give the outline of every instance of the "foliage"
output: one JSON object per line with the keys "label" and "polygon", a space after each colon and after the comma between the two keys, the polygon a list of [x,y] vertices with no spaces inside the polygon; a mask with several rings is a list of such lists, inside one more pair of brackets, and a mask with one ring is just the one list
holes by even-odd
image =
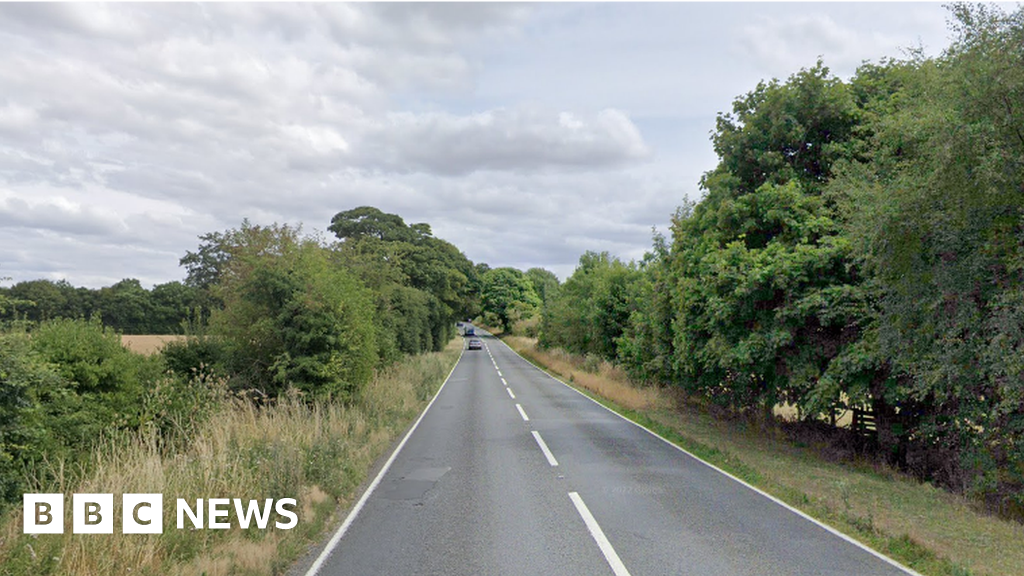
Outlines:
{"label": "foliage", "polygon": [[[822,376],[831,369],[831,364],[856,337],[862,294],[857,278],[845,264],[849,243],[835,234],[836,226],[820,197],[806,194],[796,180],[783,185],[763,184],[757,191],[717,205],[709,200],[697,206],[691,216],[678,219],[674,224],[673,267],[676,289],[675,347],[678,353],[676,366],[686,388],[739,410],[756,407],[768,412],[779,402],[803,404]],[[741,228],[722,227],[722,222],[744,222]]]}
{"label": "foliage", "polygon": [[846,226],[860,259],[878,284],[880,292],[877,332],[880,353],[899,379],[894,400],[916,406],[910,425],[923,445],[946,456],[941,481],[985,494],[1004,486],[1024,487],[1024,367],[1019,360],[1024,349],[1024,233],[1024,52],[1024,8],[1009,14],[987,7],[958,4],[951,7],[957,39],[939,60],[919,62],[914,74],[900,74],[901,88],[887,112],[872,123],[871,155],[866,162],[846,166],[831,187],[847,211]]}
{"label": "foliage", "polygon": [[482,307],[485,314],[490,314],[504,331],[510,331],[517,320],[531,318],[538,310],[542,302],[534,290],[533,284],[525,274],[513,268],[503,267],[488,270],[482,277]]}
{"label": "foliage", "polygon": [[541,332],[541,341],[544,346],[560,346],[578,354],[591,354],[610,360],[616,357],[619,340],[629,319],[630,312],[628,297],[631,285],[639,277],[636,268],[611,257],[607,252],[597,253],[589,251],[581,256],[577,268],[561,287],[558,294],[548,306]]}
{"label": "foliage", "polygon": [[77,288],[65,281],[33,280],[15,283],[7,292],[13,301],[8,306],[0,306],[0,318],[36,322],[59,318],[76,319],[98,315],[106,326],[126,334],[178,334],[182,332],[182,324],[199,314],[204,318],[202,294],[195,289],[178,282],[170,282],[154,286],[152,290],[145,289],[138,280],[129,278],[110,286],[94,290],[81,287]]}
{"label": "foliage", "polygon": [[817,194],[829,177],[832,163],[846,154],[848,141],[856,124],[857,114],[848,88],[842,81],[832,75],[820,60],[815,67],[802,70],[783,83],[776,80],[759,83],[753,91],[734,101],[731,114],[719,114],[713,139],[714,148],[720,159],[719,167],[704,177],[704,186],[712,195],[721,187],[713,181],[725,180],[725,188],[737,195],[753,193],[766,183],[781,185],[794,180],[798,181],[808,193]]}
{"label": "foliage", "polygon": [[542,268],[535,267],[528,269],[525,273],[526,277],[530,280],[536,293],[544,305],[557,297],[560,286],[557,276],[552,272]]}
{"label": "foliage", "polygon": [[328,229],[342,240],[370,237],[386,242],[404,242],[415,243],[420,240],[431,235],[430,228],[428,224],[415,224],[408,227],[399,215],[385,213],[374,207],[364,206],[357,208],[337,213],[332,219],[331,224]]}
{"label": "foliage", "polygon": [[26,461],[41,457],[45,443],[46,430],[41,426],[41,408],[35,400],[40,391],[61,389],[66,385],[53,368],[32,351],[31,343],[25,333],[0,333],[0,504],[16,500],[22,493],[23,479],[19,472],[22,464]]}
{"label": "foliage", "polygon": [[[674,312],[671,275],[671,253],[665,237],[655,231],[653,239],[653,250],[647,253],[641,262],[636,279],[628,286],[627,297],[629,317],[618,340],[617,356],[632,380],[641,383],[668,383],[675,380],[675,350],[672,327]],[[685,205],[677,211],[675,218],[680,221],[693,205]]]}
{"label": "foliage", "polygon": [[[148,357],[132,353],[120,345],[120,335],[96,319],[59,319],[42,322],[31,333],[10,329],[0,334],[0,502],[11,501],[28,476],[34,476],[36,482],[50,481],[49,473],[79,474],[96,442],[124,431],[139,431],[153,428],[165,434],[180,428],[183,422],[201,420],[202,407],[208,405],[210,386],[165,373],[165,364],[160,356]],[[54,470],[53,463],[65,463],[67,471]]]}
{"label": "foliage", "polygon": [[242,229],[228,232],[239,243],[229,247],[231,256],[215,289],[216,296],[224,302],[224,309],[214,311],[211,321],[212,334],[223,338],[229,371],[236,376],[232,385],[274,396],[290,386],[317,395],[331,395],[344,399],[350,399],[370,377],[377,358],[373,307],[369,292],[344,269],[332,265],[325,248],[316,240],[299,238],[299,230],[286,225],[263,227],[243,224]]}
{"label": "foliage", "polygon": [[226,377],[225,365],[226,361],[226,355],[224,343],[219,339],[204,332],[190,335],[183,340],[167,342],[161,350],[161,354],[169,371],[189,380],[195,380],[203,382],[209,382]]}
{"label": "foliage", "polygon": [[[407,224],[400,216],[364,206],[336,214],[329,228],[341,241],[334,249],[341,264],[359,272],[359,276],[375,293],[378,312],[385,326],[399,328],[409,320],[414,331],[426,326],[430,334],[429,339],[397,335],[387,332],[382,343],[403,352],[416,353],[427,350],[440,351],[454,334],[454,324],[457,319],[474,316],[480,312],[479,293],[480,289],[477,268],[454,245],[433,236],[430,226],[425,223]],[[424,341],[429,345],[425,349],[419,345]],[[418,295],[408,289],[420,291],[424,295]]]}

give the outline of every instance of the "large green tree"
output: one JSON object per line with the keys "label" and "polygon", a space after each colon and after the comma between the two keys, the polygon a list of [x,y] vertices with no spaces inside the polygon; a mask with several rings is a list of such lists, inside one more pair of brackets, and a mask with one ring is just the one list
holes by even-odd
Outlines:
{"label": "large green tree", "polygon": [[[415,300],[425,303],[430,320],[431,349],[440,350],[453,334],[456,319],[474,316],[479,312],[479,288],[477,271],[472,262],[452,244],[433,236],[430,226],[425,223],[407,224],[400,216],[383,212],[376,208],[365,206],[335,214],[329,228],[341,241],[337,249],[343,261],[352,263],[377,278],[378,285],[395,284],[420,290],[430,295],[426,300],[416,297],[405,300],[407,307]],[[385,311],[391,304],[378,300],[378,308]],[[392,294],[398,293],[391,289],[380,291]]]}
{"label": "large green tree", "polygon": [[865,162],[846,164],[830,188],[847,210],[846,227],[854,241],[858,258],[877,284],[879,297],[876,352],[893,371],[886,392],[913,432],[917,444],[942,454],[941,481],[982,491],[999,489],[1010,492],[1024,483],[1024,340],[1024,185],[1024,8],[1008,13],[993,7],[953,4],[955,41],[940,59],[913,61],[912,74],[899,67],[882,71],[899,81],[887,106],[871,122],[870,154]]}
{"label": "large green tree", "polygon": [[630,286],[638,278],[636,268],[626,264],[606,252],[599,253],[588,251],[580,257],[577,268],[561,287],[557,295],[547,306],[541,333],[541,344],[548,346],[560,346],[577,353],[592,354],[611,360],[616,358],[619,338],[623,335],[630,316],[629,301]]}
{"label": "large green tree", "polygon": [[482,277],[483,290],[482,297],[483,313],[493,316],[504,331],[510,331],[517,320],[530,318],[538,311],[541,301],[528,277],[519,270],[508,267],[490,269]]}
{"label": "large green tree", "polygon": [[543,268],[535,267],[527,270],[525,274],[530,280],[538,296],[545,305],[556,297],[560,288],[560,283],[556,275],[552,272]]}
{"label": "large green tree", "polygon": [[[634,381],[641,383],[666,384],[675,381],[676,355],[672,327],[675,315],[670,248],[664,236],[655,232],[653,236],[653,248],[640,263],[635,281],[629,285],[627,293],[629,316],[622,335],[618,340],[617,356],[623,367]],[[679,220],[692,209],[692,204],[686,204],[676,211],[675,219]]]}
{"label": "large green tree", "polygon": [[368,380],[377,361],[376,332],[371,294],[346,269],[332,264],[327,249],[314,239],[301,237],[299,230],[286,225],[256,226],[246,224],[226,234],[237,242],[227,246],[230,255],[214,294],[225,303],[211,318],[212,332],[224,339],[230,372],[235,375],[235,386],[253,388],[273,396],[292,386],[316,395],[330,395],[345,400],[353,398]]}

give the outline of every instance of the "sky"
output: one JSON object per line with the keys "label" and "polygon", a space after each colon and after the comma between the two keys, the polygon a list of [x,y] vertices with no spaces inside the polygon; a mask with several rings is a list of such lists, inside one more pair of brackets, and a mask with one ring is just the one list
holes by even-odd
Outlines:
{"label": "sky", "polygon": [[621,3],[272,4],[266,3],[168,4],[0,3],[0,277],[3,285],[42,277],[96,288],[134,277],[147,286],[185,278],[178,259],[198,247],[199,235],[238,227],[245,217],[255,224],[301,223],[306,233],[324,232],[339,211],[367,205],[402,216],[408,223],[425,222],[473,261],[518,268],[543,267],[566,279],[585,250],[606,251],[625,260],[640,259],[651,246],[652,227],[667,234],[670,217],[684,199],[700,199],[699,178],[717,163],[710,139],[716,116],[762,80],[783,79],[822,58],[835,75],[848,79],[863,61],[902,56],[912,47],[936,56],[950,43],[946,10],[938,3]]}

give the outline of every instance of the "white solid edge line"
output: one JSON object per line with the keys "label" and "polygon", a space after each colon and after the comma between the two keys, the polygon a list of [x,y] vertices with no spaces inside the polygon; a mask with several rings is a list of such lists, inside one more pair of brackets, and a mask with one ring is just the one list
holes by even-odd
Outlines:
{"label": "white solid edge line", "polygon": [[544,374],[623,420],[638,427],[708,467],[722,474],[775,503],[878,558],[898,569],[903,571],[912,576],[924,576],[918,572],[877,551],[848,535],[817,519],[718,467],[702,459],[646,427],[620,414],[554,376],[524,357],[505,343],[501,341],[512,352]]}
{"label": "white solid edge line", "polygon": [[558,466],[558,463],[554,456],[542,438],[539,432],[535,430],[531,432],[548,462],[552,467]]}
{"label": "white solid edge line", "polygon": [[515,406],[521,415],[523,420],[525,421],[529,421],[529,418],[521,405],[517,403]]}
{"label": "white solid edge line", "polygon": [[512,399],[516,399],[516,398],[513,392],[510,388],[505,388]]}
{"label": "white solid edge line", "polygon": [[582,499],[577,492],[569,492],[569,496],[586,525],[591,535],[598,545],[606,560],[616,576],[630,576],[629,572],[624,565],[593,516]]}
{"label": "white solid edge line", "polygon": [[372,482],[349,513],[347,517],[306,573],[305,576],[315,576],[345,534],[383,478],[398,455],[419,424],[438,397],[459,364],[463,355],[464,348],[453,367],[438,390],[402,440],[392,453]]}

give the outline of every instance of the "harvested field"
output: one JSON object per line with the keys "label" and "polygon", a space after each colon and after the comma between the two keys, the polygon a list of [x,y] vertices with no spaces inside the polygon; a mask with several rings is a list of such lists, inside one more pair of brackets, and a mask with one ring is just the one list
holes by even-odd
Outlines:
{"label": "harvested field", "polygon": [[122,335],[122,345],[134,352],[148,355],[157,353],[167,342],[181,340],[186,337],[182,335]]}

